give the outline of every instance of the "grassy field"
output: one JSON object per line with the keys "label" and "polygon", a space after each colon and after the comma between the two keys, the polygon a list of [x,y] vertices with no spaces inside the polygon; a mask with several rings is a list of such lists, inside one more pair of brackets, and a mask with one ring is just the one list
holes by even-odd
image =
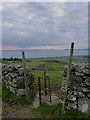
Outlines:
{"label": "grassy field", "polygon": [[[62,79],[62,75],[63,69],[65,64],[51,61],[52,62],[46,61],[42,62],[44,61],[37,61],[39,62],[36,61],[34,62],[26,62],[26,66],[29,66],[38,68],[38,66],[43,65],[44,65],[44,69],[46,69],[45,72],[46,70],[46,75],[50,77],[51,79],[51,84],[61,84]],[[35,79],[35,83],[37,86],[38,82],[38,77],[41,77],[41,82],[43,86],[44,80],[43,81],[44,77],[44,70],[32,70],[33,75],[34,73]],[[23,65],[23,63],[21,62],[9,62],[10,64],[14,64]],[[50,69],[52,70],[47,70]],[[41,66],[40,68],[42,68]]]}

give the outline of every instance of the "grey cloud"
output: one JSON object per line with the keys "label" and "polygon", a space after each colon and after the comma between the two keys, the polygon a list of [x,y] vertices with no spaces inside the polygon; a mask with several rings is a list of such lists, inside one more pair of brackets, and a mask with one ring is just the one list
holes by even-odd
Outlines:
{"label": "grey cloud", "polygon": [[[22,3],[18,5],[15,6],[17,7],[11,7],[13,8],[7,7],[7,8],[3,10],[3,45],[9,45],[7,46],[14,45],[20,47],[38,46],[43,45],[57,45],[59,44],[64,45],[71,41],[73,39],[77,42],[78,38],[80,40],[78,41],[81,47],[83,46],[82,40],[83,41],[87,41],[87,28],[88,30],[87,21],[87,3],[80,3],[76,2],[78,3]],[[59,16],[58,10],[60,10],[60,13],[63,14]],[[25,34],[21,34],[19,33],[27,33]],[[17,4],[19,3],[15,3],[13,4]],[[6,22],[7,24],[4,23]],[[12,24],[11,26],[9,25]]]}

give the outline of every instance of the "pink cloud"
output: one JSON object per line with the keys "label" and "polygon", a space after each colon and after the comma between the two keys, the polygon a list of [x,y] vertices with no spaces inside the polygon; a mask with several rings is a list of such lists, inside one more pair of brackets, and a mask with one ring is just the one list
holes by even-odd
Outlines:
{"label": "pink cloud", "polygon": [[30,47],[26,48],[29,50],[32,49],[30,50],[35,49],[65,49],[65,47],[63,46],[41,46],[37,47]]}
{"label": "pink cloud", "polygon": [[32,47],[25,48],[21,48],[14,46],[0,46],[0,50],[29,50],[42,49],[65,49],[65,47],[63,46],[44,46]]}
{"label": "pink cloud", "polygon": [[0,50],[19,50],[22,49],[15,46],[2,46],[1,48],[0,46]]}

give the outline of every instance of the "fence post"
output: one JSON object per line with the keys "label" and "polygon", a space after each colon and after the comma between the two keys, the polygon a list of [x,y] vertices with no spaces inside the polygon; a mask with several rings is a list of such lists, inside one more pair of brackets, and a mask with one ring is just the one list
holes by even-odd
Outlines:
{"label": "fence post", "polygon": [[70,78],[70,74],[71,70],[72,60],[74,48],[74,42],[71,43],[70,55],[68,65],[68,69],[66,82],[65,86],[65,90],[63,103],[62,108],[62,113],[66,112],[65,111],[65,107],[67,96],[68,86],[68,82]]}
{"label": "fence post", "polygon": [[22,57],[24,70],[24,77],[25,89],[25,93],[27,100],[29,96],[28,83],[28,82],[26,78],[26,64],[24,51],[22,51]]}
{"label": "fence post", "polygon": [[44,71],[44,84],[45,96],[47,95],[46,86],[46,71]]}
{"label": "fence post", "polygon": [[50,100],[50,104],[51,102],[51,89],[50,78],[51,77],[47,76],[48,80],[49,90]]}
{"label": "fence post", "polygon": [[39,85],[38,83],[39,89],[39,103],[41,107],[41,84],[40,77],[38,77],[38,81]]}

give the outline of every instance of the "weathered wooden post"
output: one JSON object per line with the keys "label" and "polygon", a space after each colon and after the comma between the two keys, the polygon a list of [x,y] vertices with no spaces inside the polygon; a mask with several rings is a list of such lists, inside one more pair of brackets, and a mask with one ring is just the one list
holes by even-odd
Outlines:
{"label": "weathered wooden post", "polygon": [[27,100],[29,97],[29,92],[28,85],[28,81],[27,80],[29,79],[26,79],[26,64],[24,51],[22,51],[22,57],[24,70],[24,77],[25,89],[25,93]]}
{"label": "weathered wooden post", "polygon": [[66,112],[65,111],[65,107],[67,96],[68,86],[68,82],[70,79],[70,74],[71,70],[72,60],[74,48],[74,42],[71,43],[70,55],[68,65],[68,69],[66,82],[65,87],[64,99],[62,107],[62,113]]}
{"label": "weathered wooden post", "polygon": [[50,104],[51,102],[51,87],[50,82],[50,78],[51,77],[47,76],[48,80],[49,92],[50,100]]}
{"label": "weathered wooden post", "polygon": [[46,71],[44,71],[44,84],[45,96],[47,95],[46,86]]}
{"label": "weathered wooden post", "polygon": [[39,85],[38,83],[39,89],[39,103],[41,107],[41,84],[40,77],[38,77],[38,81]]}

